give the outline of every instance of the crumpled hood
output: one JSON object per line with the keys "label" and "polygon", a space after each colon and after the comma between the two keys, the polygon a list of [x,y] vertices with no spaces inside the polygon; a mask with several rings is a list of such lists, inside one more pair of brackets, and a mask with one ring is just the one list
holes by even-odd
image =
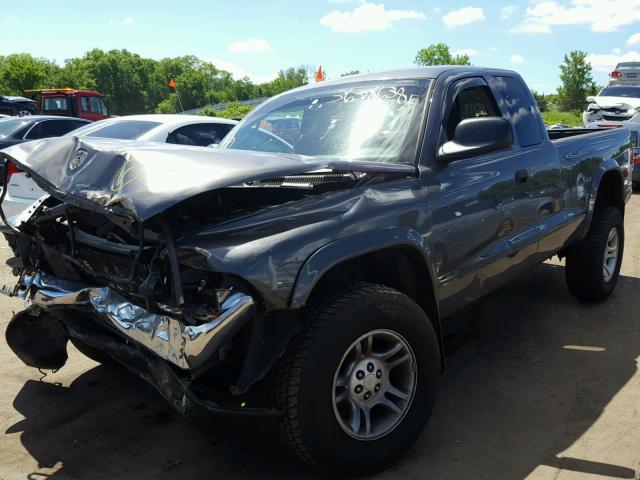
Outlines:
{"label": "crumpled hood", "polygon": [[412,165],[390,164],[375,162],[352,162],[341,160],[319,160],[298,155],[280,154],[182,146],[158,143],[71,137],[60,137],[29,142],[7,148],[0,153],[32,175],[35,181],[46,191],[72,197],[78,201],[104,207],[121,206],[134,218],[144,221],[180,202],[198,194],[234,185],[280,176],[302,173],[324,168],[352,171],[382,171],[416,172]]}
{"label": "crumpled hood", "polygon": [[610,109],[614,108],[621,109],[627,109],[625,110],[633,109],[640,106],[640,98],[626,97],[604,96],[595,97],[595,103],[602,109]]}

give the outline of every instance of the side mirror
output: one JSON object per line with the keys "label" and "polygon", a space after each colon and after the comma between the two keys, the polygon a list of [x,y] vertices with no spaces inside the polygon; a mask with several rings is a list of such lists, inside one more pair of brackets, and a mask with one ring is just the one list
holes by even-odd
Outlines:
{"label": "side mirror", "polygon": [[593,96],[589,96],[586,98],[587,102],[592,103],[596,102],[595,101],[595,97]]}
{"label": "side mirror", "polygon": [[440,147],[438,154],[439,158],[448,161],[452,161],[472,155],[481,154],[508,148],[513,145],[513,135],[511,123],[503,117],[480,117],[476,118],[469,118],[461,121],[456,127],[453,140],[447,142]]}

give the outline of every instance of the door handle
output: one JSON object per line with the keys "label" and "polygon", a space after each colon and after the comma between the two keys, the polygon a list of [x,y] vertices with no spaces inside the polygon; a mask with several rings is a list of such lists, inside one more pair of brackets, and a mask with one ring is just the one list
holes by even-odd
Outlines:
{"label": "door handle", "polygon": [[515,173],[515,180],[516,184],[523,184],[527,182],[529,175],[527,170],[520,170]]}

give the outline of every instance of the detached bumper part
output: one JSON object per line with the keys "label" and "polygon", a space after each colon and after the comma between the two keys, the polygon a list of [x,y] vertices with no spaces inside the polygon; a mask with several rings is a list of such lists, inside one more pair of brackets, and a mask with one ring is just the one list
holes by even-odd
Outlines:
{"label": "detached bumper part", "polygon": [[62,280],[40,272],[30,277],[23,277],[17,291],[19,296],[24,296],[23,291],[28,289],[32,304],[45,310],[61,306],[89,306],[93,311],[97,318],[122,335],[182,369],[193,370],[203,365],[236,333],[255,315],[254,298],[239,292],[232,293],[221,303],[219,316],[208,322],[194,327],[167,315],[151,313],[141,307],[130,302],[109,287],[94,287],[81,283]]}

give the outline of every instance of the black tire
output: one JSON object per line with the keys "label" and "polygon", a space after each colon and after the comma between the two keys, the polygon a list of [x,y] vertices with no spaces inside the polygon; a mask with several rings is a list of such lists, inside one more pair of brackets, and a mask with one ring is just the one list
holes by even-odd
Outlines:
{"label": "black tire", "polygon": [[[624,225],[622,213],[616,208],[608,207],[600,211],[596,211],[589,231],[586,237],[578,243],[570,248],[567,254],[565,271],[567,283],[570,291],[574,296],[583,301],[603,301],[613,292],[618,280],[624,249]],[[618,236],[619,240],[617,261],[611,279],[606,281],[603,274],[603,265],[606,246],[609,234],[613,228],[618,228]]]}
{"label": "black tire", "polygon": [[100,364],[108,366],[118,363],[111,357],[106,353],[102,351],[73,338],[69,338],[74,347],[84,355],[94,361]]}
{"label": "black tire", "polygon": [[[402,293],[383,286],[371,284],[356,284],[337,294],[330,296],[309,309],[306,316],[308,328],[293,341],[278,370],[276,385],[276,404],[285,412],[279,429],[283,439],[302,460],[323,470],[340,475],[360,474],[377,471],[394,462],[414,443],[428,419],[436,399],[441,370],[441,360],[438,340],[431,322],[419,305]],[[380,438],[364,441],[348,435],[339,424],[333,408],[332,393],[334,375],[345,353],[356,339],[369,332],[381,329],[390,330],[402,336],[415,355],[415,391],[412,402],[395,428]]]}

